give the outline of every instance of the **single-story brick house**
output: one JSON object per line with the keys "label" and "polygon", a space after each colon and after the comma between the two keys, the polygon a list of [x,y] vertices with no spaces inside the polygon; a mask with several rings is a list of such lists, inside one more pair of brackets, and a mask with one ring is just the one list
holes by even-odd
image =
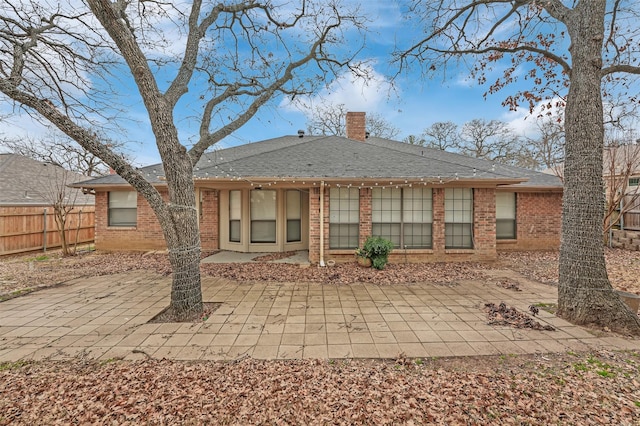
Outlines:
{"label": "single-story brick house", "polygon": [[[499,250],[541,250],[558,248],[560,239],[562,182],[554,176],[434,149],[368,136],[365,127],[365,113],[347,113],[347,137],[295,135],[282,137],[206,153],[195,167],[194,175],[203,250],[226,250],[242,252],[280,252],[308,250],[310,262],[322,264],[329,260],[352,260],[354,251],[370,235],[379,235],[393,240],[395,247],[390,260],[416,262],[456,260],[493,260]],[[95,192],[96,216],[95,245],[100,250],[152,250],[166,248],[161,229],[146,201],[116,174],[81,183],[82,187]],[[141,169],[161,192],[165,186],[161,164]]]}

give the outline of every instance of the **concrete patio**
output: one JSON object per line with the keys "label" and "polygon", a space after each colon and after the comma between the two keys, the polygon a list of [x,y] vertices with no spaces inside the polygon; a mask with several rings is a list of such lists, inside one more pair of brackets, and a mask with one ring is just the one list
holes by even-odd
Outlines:
{"label": "concrete patio", "polygon": [[485,303],[505,303],[525,312],[532,303],[553,303],[556,299],[555,288],[530,281],[510,271],[491,271],[496,278],[505,277],[518,282],[522,291],[505,289],[491,282],[467,281],[448,286],[426,283],[406,285],[384,285],[365,284],[343,285],[303,283],[239,283],[220,278],[202,277],[204,302],[218,302],[222,305],[203,323],[151,324],[147,322],[169,305],[170,278],[146,272],[140,272],[82,279],[0,303],[0,362],[49,359],[58,360],[82,357],[97,359],[137,359],[149,357],[182,360],[227,360],[248,356],[263,359],[320,358],[394,358],[403,353],[408,357],[433,357],[537,353],[587,350],[592,348],[639,349],[639,341],[606,334],[598,337],[587,330],[570,324],[542,310],[537,318],[541,323],[555,326],[558,331],[541,331],[489,325],[482,309]]}

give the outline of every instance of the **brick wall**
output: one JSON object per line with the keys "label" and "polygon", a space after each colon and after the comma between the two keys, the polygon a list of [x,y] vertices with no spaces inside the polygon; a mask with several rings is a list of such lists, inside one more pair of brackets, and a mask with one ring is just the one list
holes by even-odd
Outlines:
{"label": "brick wall", "polygon": [[215,190],[203,190],[201,192],[201,213],[199,219],[200,232],[201,240],[202,250],[219,250],[219,216],[218,212],[219,204],[219,191]]}
{"label": "brick wall", "polygon": [[[108,192],[96,192],[95,199],[96,210],[95,231],[95,245],[98,250],[112,251],[123,250],[143,251],[150,250],[165,250],[166,246],[163,234],[155,215],[145,199],[138,194],[137,201],[137,225],[134,227],[108,227]],[[167,191],[161,191],[163,198],[167,199],[168,195]]]}
{"label": "brick wall", "polygon": [[562,194],[555,192],[532,193],[526,192],[521,192],[516,194],[516,212],[517,240],[497,240],[497,247],[499,251],[518,250],[543,250],[558,249],[560,244],[562,205]]}

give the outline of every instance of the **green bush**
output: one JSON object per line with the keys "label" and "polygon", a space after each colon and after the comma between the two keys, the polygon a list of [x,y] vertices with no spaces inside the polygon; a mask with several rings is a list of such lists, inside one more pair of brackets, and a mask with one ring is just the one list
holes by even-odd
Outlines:
{"label": "green bush", "polygon": [[375,237],[371,236],[366,240],[362,250],[367,253],[367,257],[371,259],[373,267],[380,270],[384,268],[388,261],[388,257],[393,248],[393,242],[378,236]]}

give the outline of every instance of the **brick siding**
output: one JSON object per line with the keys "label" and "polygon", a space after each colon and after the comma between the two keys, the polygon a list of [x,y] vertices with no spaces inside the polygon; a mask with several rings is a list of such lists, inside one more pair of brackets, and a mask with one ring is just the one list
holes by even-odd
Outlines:
{"label": "brick siding", "polygon": [[558,250],[560,243],[562,204],[562,193],[554,192],[535,193],[531,192],[521,192],[516,194],[516,218],[517,236],[516,240],[497,240],[497,249],[501,251],[528,250]]}

